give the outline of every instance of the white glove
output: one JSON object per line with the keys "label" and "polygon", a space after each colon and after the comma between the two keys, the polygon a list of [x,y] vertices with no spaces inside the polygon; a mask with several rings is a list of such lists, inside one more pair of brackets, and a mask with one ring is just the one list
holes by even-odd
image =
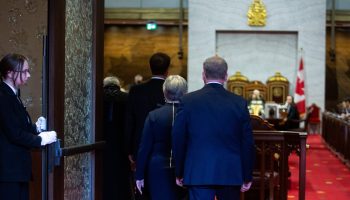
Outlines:
{"label": "white glove", "polygon": [[136,180],[136,186],[138,190],[140,193],[141,195],[142,193],[142,189],[144,186],[144,179],[140,180]]}
{"label": "white glove", "polygon": [[42,132],[37,136],[41,137],[42,141],[41,139],[41,145],[43,146],[49,144],[50,144],[57,141],[57,135],[55,131],[44,131],[46,132]]}
{"label": "white glove", "polygon": [[47,127],[46,126],[47,122],[45,118],[41,116],[42,117],[39,117],[36,123],[35,122],[37,129],[38,132],[46,131]]}

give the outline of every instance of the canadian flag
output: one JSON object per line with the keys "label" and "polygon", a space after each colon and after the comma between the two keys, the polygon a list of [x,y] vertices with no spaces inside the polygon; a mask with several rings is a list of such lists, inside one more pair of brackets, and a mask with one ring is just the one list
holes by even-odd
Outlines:
{"label": "canadian flag", "polygon": [[304,65],[303,58],[301,58],[300,61],[299,67],[297,73],[297,78],[295,90],[294,99],[298,109],[300,115],[304,115],[306,111],[306,106],[305,108],[306,102],[305,96],[304,75]]}

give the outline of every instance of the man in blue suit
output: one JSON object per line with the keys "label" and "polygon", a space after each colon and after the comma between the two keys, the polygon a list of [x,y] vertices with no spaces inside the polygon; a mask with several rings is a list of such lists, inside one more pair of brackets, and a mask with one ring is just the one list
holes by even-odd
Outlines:
{"label": "man in blue suit", "polygon": [[213,200],[215,195],[220,200],[238,200],[240,196],[240,191],[244,192],[250,189],[252,178],[252,174],[255,152],[250,117],[247,107],[247,102],[242,98],[224,89],[223,85],[227,78],[227,64],[225,60],[217,56],[206,59],[203,65],[203,71],[202,76],[205,86],[199,90],[185,95],[181,100],[177,113],[172,133],[173,141],[173,150],[176,167],[177,184],[181,186],[184,185],[189,189],[189,200]]}

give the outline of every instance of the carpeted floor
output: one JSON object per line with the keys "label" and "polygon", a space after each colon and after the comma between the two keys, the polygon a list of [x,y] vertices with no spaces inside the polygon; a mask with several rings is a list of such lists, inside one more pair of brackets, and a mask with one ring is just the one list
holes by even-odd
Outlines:
{"label": "carpeted floor", "polygon": [[[341,162],[324,144],[320,135],[309,135],[307,141],[310,146],[307,151],[306,176],[306,200],[350,200],[350,169]],[[288,199],[298,199],[298,156],[294,153],[289,158],[289,163],[291,174],[290,180],[291,182],[290,188],[288,192]]]}

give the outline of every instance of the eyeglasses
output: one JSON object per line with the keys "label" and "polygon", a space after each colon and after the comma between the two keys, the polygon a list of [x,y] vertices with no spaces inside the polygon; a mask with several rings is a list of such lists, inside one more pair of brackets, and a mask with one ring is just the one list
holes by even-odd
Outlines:
{"label": "eyeglasses", "polygon": [[15,70],[14,72],[26,73],[24,74],[29,73],[30,73],[30,70],[28,69],[24,69],[26,70]]}

